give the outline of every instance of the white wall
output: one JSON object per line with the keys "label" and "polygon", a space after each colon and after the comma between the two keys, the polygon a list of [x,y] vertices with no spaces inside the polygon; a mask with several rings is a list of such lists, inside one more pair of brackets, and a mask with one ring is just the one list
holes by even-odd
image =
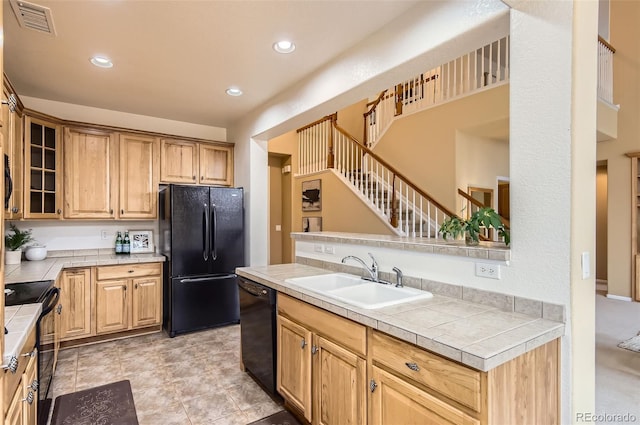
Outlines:
{"label": "white wall", "polygon": [[[130,230],[154,230],[154,245],[157,246],[158,240],[158,228],[157,221],[80,221],[42,221],[12,221],[21,230],[31,229],[33,237],[39,243],[47,246],[48,251],[59,250],[84,249],[113,249],[115,245],[116,232]],[[106,238],[102,239],[103,230],[106,234]]]}
{"label": "white wall", "polygon": [[54,117],[66,120],[105,125],[158,133],[226,142],[227,138],[226,129],[218,127],[208,126],[165,119],[122,112],[66,103],[20,95],[20,99],[27,108],[50,115]]}

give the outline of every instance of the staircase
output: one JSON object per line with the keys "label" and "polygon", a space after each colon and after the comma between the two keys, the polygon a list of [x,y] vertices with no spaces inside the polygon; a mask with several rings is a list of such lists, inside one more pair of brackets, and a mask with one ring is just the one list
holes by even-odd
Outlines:
{"label": "staircase", "polygon": [[337,113],[327,116],[298,130],[299,164],[298,177],[331,169],[373,210],[382,218],[397,235],[416,237],[441,238],[438,231],[443,221],[457,215],[443,206],[375,153],[372,149],[395,119],[401,116],[424,110],[438,104],[495,86],[508,83],[509,70],[508,61],[509,36],[507,36],[399,84],[381,93],[376,100],[367,105],[368,109],[364,116],[365,126],[364,141],[360,142],[337,124]]}

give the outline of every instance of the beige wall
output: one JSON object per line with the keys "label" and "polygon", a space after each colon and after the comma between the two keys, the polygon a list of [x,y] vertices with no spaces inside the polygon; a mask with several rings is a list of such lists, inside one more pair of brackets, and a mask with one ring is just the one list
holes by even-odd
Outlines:
{"label": "beige wall", "polygon": [[[493,207],[497,210],[498,190],[497,177],[509,177],[509,146],[507,140],[499,140],[476,136],[459,131],[456,138],[456,160],[457,180],[456,189],[461,189],[466,192],[468,187],[493,189]],[[463,197],[457,197],[458,201],[455,212],[460,214],[461,210],[467,204]]]}
{"label": "beige wall", "polygon": [[611,0],[611,7],[611,43],[616,49],[614,56],[614,102],[620,105],[618,120],[618,139],[601,142],[597,144],[597,160],[607,160],[608,168],[608,240],[607,271],[608,293],[616,296],[631,297],[632,292],[631,271],[631,162],[623,153],[640,150],[640,82],[640,56],[638,52],[638,41],[640,37],[640,2],[631,1]]}
{"label": "beige wall", "polygon": [[[362,233],[385,234],[389,235],[394,234],[374,212],[365,205],[345,183],[331,170],[313,175],[294,179],[293,200],[292,205],[293,231],[302,231],[302,217],[322,217],[322,231],[351,232]],[[321,179],[321,211],[307,212],[302,212],[302,181]]]}
{"label": "beige wall", "polygon": [[[505,121],[509,115],[509,88],[505,85],[408,116],[394,123],[374,148],[375,152],[404,174],[411,180],[444,206],[452,210],[456,209],[457,190],[456,169],[456,131],[463,128],[467,135],[473,135],[475,130],[482,131],[490,123]],[[408,147],[398,148],[399,142]]]}
{"label": "beige wall", "polygon": [[338,125],[349,133],[353,137],[357,140],[363,142],[364,124],[364,119],[363,115],[366,110],[367,101],[366,99],[358,102],[337,112],[337,121]]}
{"label": "beige wall", "polygon": [[[282,230],[280,236],[282,240],[281,244],[282,252],[282,263],[289,263],[294,261],[294,242],[290,236],[293,224],[292,209],[291,205],[293,201],[293,177],[297,171],[298,164],[296,155],[297,151],[297,134],[294,130],[272,139],[268,141],[268,149],[270,157],[276,155],[281,157],[281,166],[291,165],[291,172],[287,174],[281,175],[281,184],[282,204],[280,205],[282,213]],[[273,226],[271,226],[269,232],[270,238],[274,231]],[[274,208],[273,207],[270,199],[270,208]]]}

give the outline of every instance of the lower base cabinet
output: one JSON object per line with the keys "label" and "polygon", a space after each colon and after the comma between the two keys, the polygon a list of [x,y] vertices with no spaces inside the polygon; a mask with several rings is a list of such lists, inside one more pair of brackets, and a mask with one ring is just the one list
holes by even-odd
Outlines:
{"label": "lower base cabinet", "polygon": [[279,295],[278,304],[278,361],[277,370],[278,390],[289,403],[294,407],[312,424],[333,425],[351,424],[356,425],[366,425],[366,327],[283,295]]}
{"label": "lower base cabinet", "polygon": [[417,424],[450,425],[559,424],[559,338],[485,372],[474,369],[408,343],[285,295],[278,293],[278,392],[313,425],[369,424],[374,425]]}

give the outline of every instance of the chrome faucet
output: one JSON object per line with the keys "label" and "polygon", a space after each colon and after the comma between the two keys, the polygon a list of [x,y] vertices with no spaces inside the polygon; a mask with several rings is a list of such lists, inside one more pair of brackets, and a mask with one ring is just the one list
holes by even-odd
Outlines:
{"label": "chrome faucet", "polygon": [[397,267],[393,267],[393,270],[396,274],[396,287],[403,287],[402,278],[403,280],[403,274],[401,270]]}
{"label": "chrome faucet", "polygon": [[371,267],[367,266],[363,260],[358,257],[350,255],[344,257],[341,261],[343,264],[346,263],[346,260],[351,259],[355,260],[358,262],[366,269],[370,276],[370,280],[377,282],[381,282],[378,277],[378,264],[377,262],[371,253],[367,253],[371,258],[373,262]]}

